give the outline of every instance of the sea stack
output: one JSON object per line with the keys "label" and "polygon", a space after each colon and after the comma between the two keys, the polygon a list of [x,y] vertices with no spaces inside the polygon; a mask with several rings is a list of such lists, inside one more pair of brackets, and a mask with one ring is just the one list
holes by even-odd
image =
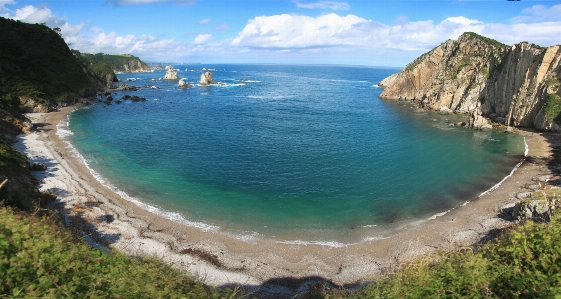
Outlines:
{"label": "sea stack", "polygon": [[211,72],[206,72],[201,75],[200,82],[201,85],[206,85],[215,84],[217,83],[213,80],[213,76]]}
{"label": "sea stack", "polygon": [[173,66],[166,66],[166,73],[163,78],[163,79],[168,80],[179,80],[178,75],[177,77],[177,73],[175,70]]}
{"label": "sea stack", "polygon": [[189,88],[194,87],[191,84],[187,83],[182,79],[180,79],[178,85],[179,88]]}

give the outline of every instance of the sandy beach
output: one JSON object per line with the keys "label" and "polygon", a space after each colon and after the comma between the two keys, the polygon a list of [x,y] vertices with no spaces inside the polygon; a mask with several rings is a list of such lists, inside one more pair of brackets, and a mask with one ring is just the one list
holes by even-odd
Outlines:
{"label": "sandy beach", "polygon": [[60,112],[27,114],[37,128],[33,133],[19,136],[14,147],[27,155],[30,163],[44,163],[48,170],[34,173],[40,181],[40,190],[49,191],[58,197],[53,207],[61,211],[67,224],[78,231],[93,246],[113,248],[130,255],[153,256],[161,259],[172,266],[186,271],[208,284],[218,286],[242,285],[249,291],[274,297],[289,297],[303,290],[310,284],[321,280],[340,286],[350,287],[359,284],[386,269],[395,268],[405,261],[436,250],[452,250],[464,245],[471,245],[487,239],[502,229],[513,224],[503,213],[527,195],[527,192],[546,187],[555,167],[552,162],[553,150],[560,143],[558,134],[521,130],[528,146],[528,156],[516,171],[496,188],[469,202],[442,215],[407,225],[388,238],[337,247],[323,245],[285,244],[269,240],[250,239],[245,241],[233,238],[218,231],[204,230],[172,221],[144,209],[138,205],[125,199],[99,182],[71,148],[57,134],[57,126],[76,106],[62,108]]}

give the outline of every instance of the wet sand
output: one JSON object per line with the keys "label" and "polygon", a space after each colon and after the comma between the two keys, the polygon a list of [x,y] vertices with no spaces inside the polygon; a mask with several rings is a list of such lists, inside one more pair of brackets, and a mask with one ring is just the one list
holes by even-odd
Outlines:
{"label": "wet sand", "polygon": [[27,114],[38,129],[30,135],[20,135],[14,147],[25,153],[31,163],[44,163],[49,169],[34,174],[40,179],[40,190],[49,191],[58,197],[53,206],[61,211],[66,223],[80,233],[91,245],[117,249],[127,254],[156,257],[177,268],[182,269],[208,284],[218,286],[232,286],[239,285],[259,296],[288,297],[303,290],[313,281],[327,281],[340,286],[355,286],[388,269],[419,256],[437,250],[453,250],[465,245],[472,245],[488,238],[499,230],[512,225],[504,213],[529,191],[546,186],[545,182],[552,174],[552,145],[559,145],[559,134],[534,132],[530,130],[521,130],[529,149],[527,157],[517,170],[497,188],[466,204],[455,208],[441,216],[407,225],[388,238],[338,247],[322,245],[286,244],[268,240],[253,239],[246,241],[236,239],[217,231],[203,230],[166,219],[126,200],[96,180],[85,165],[56,133],[58,123],[77,106],[63,108],[59,112]]}

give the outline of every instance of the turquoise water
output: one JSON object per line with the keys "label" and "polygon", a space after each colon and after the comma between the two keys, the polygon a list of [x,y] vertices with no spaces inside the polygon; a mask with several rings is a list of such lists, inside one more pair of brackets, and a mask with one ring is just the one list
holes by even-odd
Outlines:
{"label": "turquoise water", "polygon": [[[399,70],[395,69],[330,66],[224,65],[204,65],[213,70],[214,79],[227,85],[178,89],[175,82],[152,82],[151,78],[161,78],[165,72],[119,75],[120,79],[135,78],[129,85],[154,85],[162,89],[142,89],[136,92],[119,92],[113,96],[116,100],[126,94],[148,98],[146,102],[125,101],[121,104],[107,105],[100,103],[72,112],[70,119],[71,141],[91,167],[105,180],[131,197],[187,221],[204,224],[241,237],[258,236],[282,241],[293,240],[348,243],[381,236],[398,225],[428,217],[475,198],[505,177],[520,160],[524,150],[523,137],[492,131],[476,131],[450,126],[447,122],[461,121],[465,116],[420,112],[406,104],[378,99],[381,89],[375,84]],[[202,69],[197,65],[182,65],[179,76],[196,85],[201,73],[184,69]]]}

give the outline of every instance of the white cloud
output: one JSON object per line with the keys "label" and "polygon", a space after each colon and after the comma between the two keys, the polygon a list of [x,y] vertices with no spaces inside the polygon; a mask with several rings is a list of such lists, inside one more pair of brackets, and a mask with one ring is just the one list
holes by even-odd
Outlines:
{"label": "white cloud", "polygon": [[550,7],[547,7],[543,5],[535,5],[531,7],[522,10],[523,15],[512,18],[511,22],[515,24],[522,23],[538,23],[550,21],[561,21],[561,4],[557,4]]}
{"label": "white cloud", "polygon": [[4,6],[6,5],[9,4],[15,4],[17,3],[13,0],[0,0],[0,11],[5,11],[10,10]]}
{"label": "white cloud", "polygon": [[219,31],[229,29],[229,26],[227,24],[224,23],[216,25],[213,29],[215,31]]}
{"label": "white cloud", "polygon": [[199,21],[199,24],[204,25],[209,24],[211,20],[212,19],[206,18],[208,19],[203,19]]}
{"label": "white cloud", "polygon": [[116,6],[128,5],[147,4],[162,2],[162,3],[173,2],[179,5],[188,6],[196,4],[194,0],[106,0],[105,3],[108,4],[110,3]]}
{"label": "white cloud", "polygon": [[200,45],[205,44],[212,38],[212,34],[200,34],[195,38],[193,43],[196,45]]}
{"label": "white cloud", "polygon": [[232,42],[232,45],[256,48],[299,48],[324,47],[338,45],[350,45],[359,42],[351,38],[347,38],[344,33],[347,33],[353,29],[355,25],[368,22],[367,20],[353,15],[348,15],[342,17],[332,13],[332,14],[323,15],[316,18],[307,16],[285,14],[281,15],[267,16],[257,17],[250,21]]}
{"label": "white cloud", "polygon": [[314,18],[314,17],[287,14],[264,17],[257,17],[249,22],[232,42],[233,46],[268,49],[289,49],[289,50],[330,48],[335,47],[351,47],[405,49],[427,49],[449,38],[456,38],[465,31],[482,31],[484,23],[463,17],[451,17],[435,25],[432,20],[411,22],[391,26],[364,19],[354,15],[341,16],[332,13]]}
{"label": "white cloud", "polygon": [[324,0],[320,0],[316,2],[302,2],[299,0],[293,0],[293,1],[296,5],[298,8],[313,9],[321,9],[342,10],[347,10],[351,9],[349,4],[345,2],[333,1]]}

